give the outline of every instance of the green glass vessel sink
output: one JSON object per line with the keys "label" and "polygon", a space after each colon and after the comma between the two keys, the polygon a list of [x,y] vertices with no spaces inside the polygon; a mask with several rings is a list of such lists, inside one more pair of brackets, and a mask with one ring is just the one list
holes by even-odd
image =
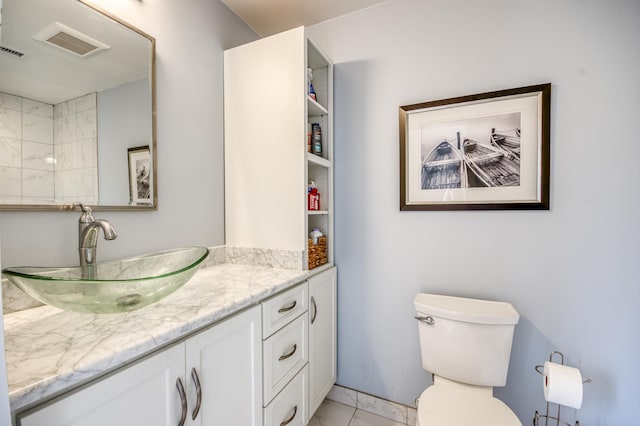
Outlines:
{"label": "green glass vessel sink", "polygon": [[155,302],[174,292],[192,278],[210,251],[204,247],[185,247],[83,267],[12,267],[2,270],[8,280],[30,296],[41,302],[66,310],[87,313],[115,313],[135,310]]}

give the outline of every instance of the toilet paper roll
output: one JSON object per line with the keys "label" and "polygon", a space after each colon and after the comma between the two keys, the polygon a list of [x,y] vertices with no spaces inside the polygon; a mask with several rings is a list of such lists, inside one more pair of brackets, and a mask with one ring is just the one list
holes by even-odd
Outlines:
{"label": "toilet paper roll", "polygon": [[582,377],[579,369],[547,361],[544,365],[544,396],[546,401],[549,402],[578,409],[582,406],[583,386]]}

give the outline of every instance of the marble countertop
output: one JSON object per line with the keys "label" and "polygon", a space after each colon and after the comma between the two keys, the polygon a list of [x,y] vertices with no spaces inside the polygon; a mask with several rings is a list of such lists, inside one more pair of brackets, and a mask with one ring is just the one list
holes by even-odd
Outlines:
{"label": "marble countertop", "polygon": [[260,302],[272,295],[302,281],[310,275],[308,271],[233,264],[222,264],[200,269],[185,286],[159,302],[129,313],[96,315],[67,312],[51,306],[43,306],[4,315],[5,341],[11,410],[17,411],[36,402],[88,381],[181,338],[195,331]]}

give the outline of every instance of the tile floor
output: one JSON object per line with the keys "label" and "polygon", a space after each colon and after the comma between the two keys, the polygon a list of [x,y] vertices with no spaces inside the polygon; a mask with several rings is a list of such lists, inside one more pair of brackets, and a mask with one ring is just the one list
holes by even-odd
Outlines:
{"label": "tile floor", "polygon": [[311,420],[310,425],[317,426],[388,426],[407,425],[416,426],[416,409],[411,407],[338,385],[334,385],[330,390],[325,400]]}
{"label": "tile floor", "polygon": [[327,399],[325,399],[309,422],[309,426],[404,426],[406,423],[400,423],[378,415],[360,409]]}

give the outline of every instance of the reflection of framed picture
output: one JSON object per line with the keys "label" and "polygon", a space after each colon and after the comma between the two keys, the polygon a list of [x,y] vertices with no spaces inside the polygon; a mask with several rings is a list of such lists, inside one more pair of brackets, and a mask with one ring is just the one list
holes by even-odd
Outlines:
{"label": "reflection of framed picture", "polygon": [[549,209],[549,175],[550,103],[551,83],[540,85],[440,100],[400,107],[400,210],[480,210],[503,209]]}
{"label": "reflection of framed picture", "polygon": [[152,188],[153,183],[152,181],[151,158],[149,145],[137,147],[128,148],[129,181],[130,183],[130,205],[150,205],[153,203]]}

